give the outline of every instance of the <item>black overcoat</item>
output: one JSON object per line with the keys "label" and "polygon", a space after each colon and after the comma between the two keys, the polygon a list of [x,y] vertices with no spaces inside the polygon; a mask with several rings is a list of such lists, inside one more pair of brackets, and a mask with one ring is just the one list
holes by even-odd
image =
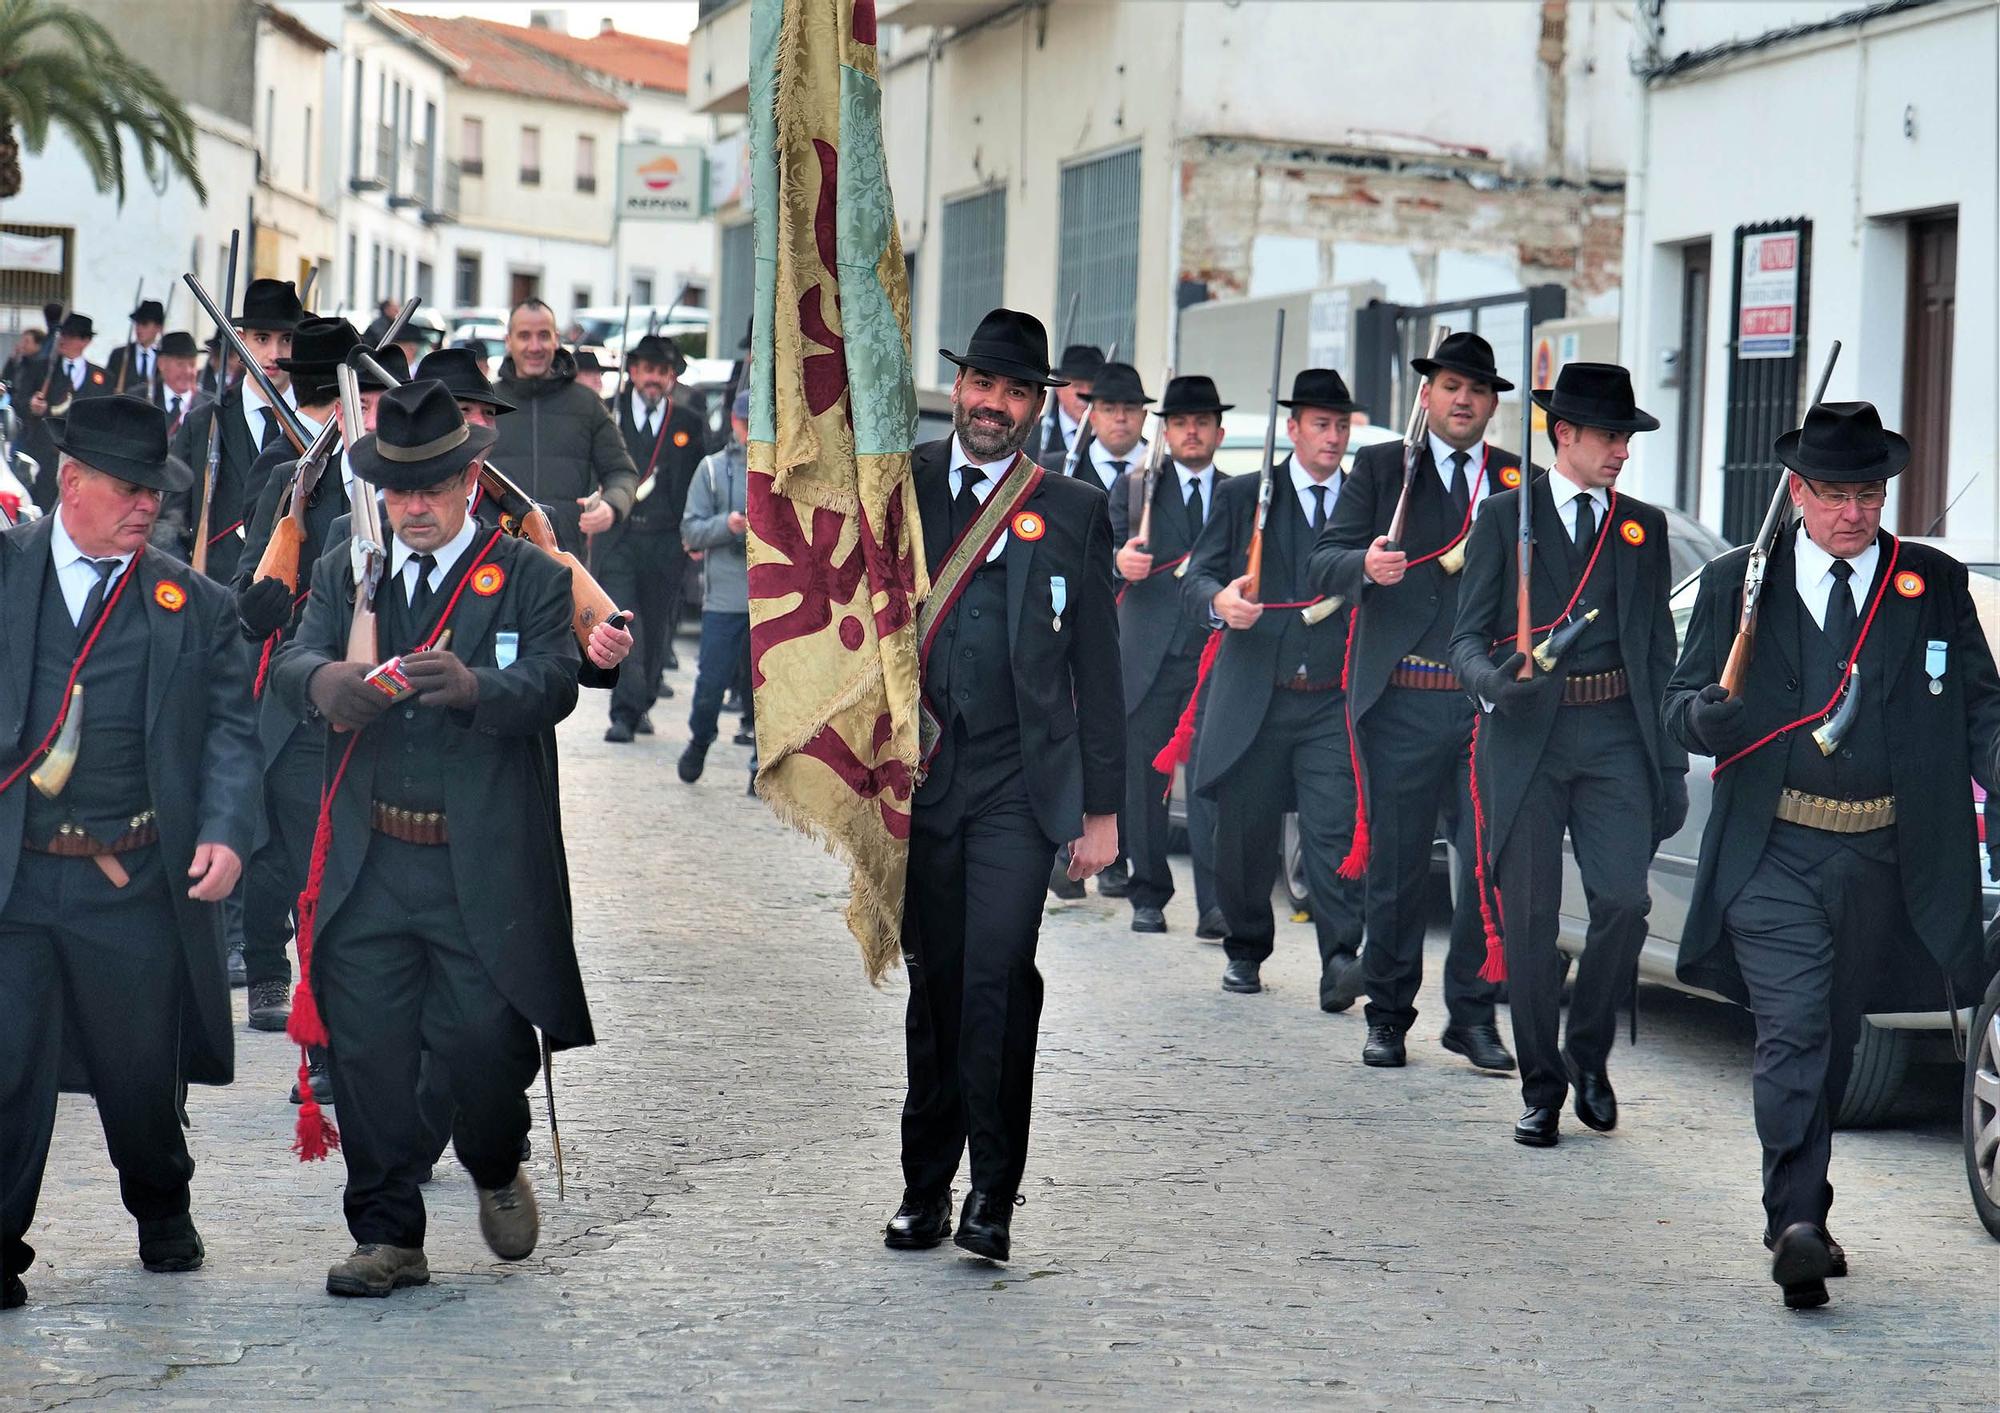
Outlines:
{"label": "black overcoat", "polygon": [[[194,471],[194,482],[188,490],[164,495],[160,517],[155,530],[155,542],[187,562],[192,560],[194,537],[201,518],[211,423],[221,415],[220,456],[208,531],[211,542],[205,567],[209,577],[225,585],[233,581],[246,544],[243,529],[263,487],[257,478],[262,451],[252,437],[243,417],[243,388],[239,382],[219,400],[199,403],[184,419],[172,442],[173,453]],[[261,462],[266,472],[274,462]]]}
{"label": "black overcoat", "polygon": [[[1156,679],[1183,619],[1181,579],[1169,565],[1192,552],[1179,476],[1171,460],[1164,460],[1154,486],[1150,541],[1155,573],[1135,584],[1117,576],[1119,630],[1125,710],[1136,711]],[[1143,482],[1143,468],[1130,468],[1111,487],[1108,505],[1114,549],[1121,547],[1138,532],[1130,504],[1133,486]],[[1217,469],[1211,478],[1211,491],[1218,502],[1227,476]],[[1212,519],[1215,504],[1207,510]]]}

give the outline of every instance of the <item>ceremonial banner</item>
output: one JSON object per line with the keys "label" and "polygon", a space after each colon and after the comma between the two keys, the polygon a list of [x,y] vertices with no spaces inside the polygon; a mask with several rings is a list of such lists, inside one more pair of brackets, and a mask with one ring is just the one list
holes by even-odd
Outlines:
{"label": "ceremonial banner", "polygon": [[850,862],[853,890],[846,916],[872,982],[899,960],[911,793],[917,759],[919,671],[914,608],[927,590],[910,463],[917,419],[908,340],[909,297],[884,160],[873,0],[753,0],[750,100],[755,266],[748,498],[752,675],[762,794],[780,816]]}

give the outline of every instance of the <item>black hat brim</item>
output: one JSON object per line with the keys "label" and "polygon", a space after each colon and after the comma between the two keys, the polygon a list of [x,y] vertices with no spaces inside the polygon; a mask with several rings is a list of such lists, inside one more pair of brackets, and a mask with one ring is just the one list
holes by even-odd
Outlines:
{"label": "black hat brim", "polygon": [[1774,444],[1774,453],[1785,467],[1811,480],[1832,484],[1872,483],[1893,478],[1906,469],[1912,457],[1911,444],[1901,435],[1885,429],[1882,434],[1887,445],[1885,456],[1873,464],[1853,469],[1833,469],[1811,465],[1799,453],[1803,428],[1782,434]]}
{"label": "black hat brim", "polygon": [[1068,386],[1068,379],[1014,360],[1003,355],[980,355],[976,357],[963,357],[947,349],[939,348],[940,355],[960,368],[973,369],[1045,387]]}
{"label": "black hat brim", "polygon": [[1218,401],[1189,404],[1177,404],[1162,402],[1155,408],[1156,414],[1163,418],[1168,416],[1201,413],[1214,413],[1218,415],[1234,408],[1235,404],[1225,404]]}
{"label": "black hat brim", "polygon": [[240,331],[295,332],[300,321],[280,318],[246,317],[238,317],[231,320],[232,327]]}
{"label": "black hat brim", "polygon": [[1330,398],[1302,398],[1300,399],[1277,399],[1277,405],[1293,411],[1308,408],[1318,408],[1338,413],[1352,413],[1364,411],[1363,406],[1350,399],[1343,401]]}
{"label": "black hat brim", "polygon": [[1497,392],[1505,392],[1513,390],[1516,384],[1500,376],[1494,370],[1452,360],[1438,360],[1427,357],[1419,357],[1411,360],[1411,367],[1424,377],[1431,378],[1441,371],[1451,371],[1487,384]]}
{"label": "black hat brim", "polygon": [[462,471],[475,459],[489,450],[497,439],[497,430],[468,423],[466,440],[445,451],[414,461],[394,460],[382,456],[378,433],[360,438],[348,452],[348,462],[356,476],[379,489],[413,491],[433,486]]}
{"label": "black hat brim", "polygon": [[49,419],[48,424],[51,441],[59,451],[101,472],[132,484],[168,493],[187,491],[194,483],[194,473],[187,464],[170,454],[158,462],[127,457],[99,449],[78,449],[65,444],[66,419]]}
{"label": "black hat brim", "polygon": [[1531,397],[1535,405],[1543,409],[1552,419],[1614,432],[1636,433],[1659,430],[1661,424],[1659,420],[1641,409],[1633,408],[1630,415],[1622,417],[1593,411],[1573,404],[1555,405],[1555,389],[1532,390]]}

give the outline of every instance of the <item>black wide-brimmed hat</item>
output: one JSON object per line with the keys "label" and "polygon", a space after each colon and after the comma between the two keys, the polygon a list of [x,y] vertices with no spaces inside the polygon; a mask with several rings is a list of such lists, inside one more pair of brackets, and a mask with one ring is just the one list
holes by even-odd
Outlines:
{"label": "black wide-brimmed hat", "polygon": [[941,356],[962,368],[970,368],[1047,387],[1067,385],[1067,379],[1049,372],[1047,336],[1044,326],[1029,314],[1000,307],[987,313],[977,326],[962,355],[940,348]]}
{"label": "black wide-brimmed hat", "polygon": [[418,365],[416,376],[421,379],[433,379],[443,383],[457,400],[480,403],[499,413],[511,412],[516,406],[498,394],[490,380],[480,371],[476,354],[466,349],[453,347],[435,351],[425,356]]}
{"label": "black wide-brimmed hat", "polygon": [[278,360],[278,366],[289,373],[332,373],[361,342],[360,336],[346,319],[334,317],[308,317],[295,328],[291,354]]}
{"label": "black wide-brimmed hat", "polygon": [[593,349],[580,347],[572,353],[575,371],[579,373],[602,373],[607,371]]}
{"label": "black wide-brimmed hat", "polygon": [[395,376],[401,385],[410,382],[410,370],[406,353],[400,345],[392,344],[382,349],[373,351],[361,348],[349,353],[347,361],[357,369],[358,385],[360,391],[380,391],[391,385],[383,383],[362,367],[358,360],[358,354],[366,352],[385,371]]}
{"label": "black wide-brimmed hat", "polygon": [[285,332],[295,330],[305,316],[293,282],[261,277],[252,281],[245,293],[242,311],[230,321],[237,329]]}
{"label": "black wide-brimmed hat", "polygon": [[1103,351],[1095,345],[1078,343],[1066,346],[1062,354],[1060,363],[1056,371],[1059,377],[1072,381],[1091,381],[1097,376],[1105,361]]}
{"label": "black wide-brimmed hat", "polygon": [[667,369],[678,376],[686,367],[686,357],[676,344],[656,334],[648,334],[637,341],[625,354],[625,363],[647,362]]}
{"label": "black wide-brimmed hat", "polygon": [[1588,362],[1574,362],[1562,366],[1553,390],[1532,390],[1532,399],[1551,419],[1616,432],[1643,432],[1657,430],[1661,422],[1635,405],[1629,371],[1620,365]]}
{"label": "black wide-brimmed hat", "polygon": [[58,335],[66,337],[78,337],[87,340],[94,338],[94,324],[90,317],[72,310],[62,320],[57,329]]}
{"label": "black wide-brimmed hat", "polygon": [[99,471],[135,485],[166,492],[184,491],[193,484],[193,473],[187,465],[170,454],[165,411],[145,400],[125,394],[72,400],[67,417],[49,420],[50,435],[57,449]]}
{"label": "black wide-brimmed hat", "polygon": [[1907,439],[1883,428],[1876,408],[1868,402],[1822,403],[1811,407],[1800,429],[1782,434],[1775,443],[1775,454],[1786,467],[1815,481],[1834,483],[1869,483],[1893,478],[1906,468],[1913,452]]}
{"label": "black wide-brimmed hat", "polygon": [[1209,412],[1219,414],[1230,409],[1235,405],[1222,403],[1213,379],[1205,375],[1186,375],[1171,378],[1156,410],[1161,417],[1182,414]]}
{"label": "black wide-brimmed hat", "polygon": [[348,453],[355,474],[380,489],[414,491],[437,485],[462,470],[491,447],[498,435],[494,428],[467,424],[451,390],[437,379],[421,379],[386,391],[376,410],[376,432],[358,440]]}
{"label": "black wide-brimmed hat", "polygon": [[1081,395],[1085,401],[1093,403],[1130,404],[1142,405],[1151,403],[1155,400],[1145,392],[1140,375],[1132,365],[1120,362],[1106,362],[1101,366],[1089,392]]}
{"label": "black wide-brimmed hat", "polygon": [[156,351],[158,357],[196,357],[199,350],[191,333],[177,330],[164,334],[160,340]]}
{"label": "black wide-brimmed hat", "polygon": [[1351,413],[1361,410],[1338,371],[1326,368],[1306,368],[1295,374],[1291,398],[1278,400],[1279,405],[1295,411],[1303,408],[1314,407],[1342,413]]}
{"label": "black wide-brimmed hat", "polygon": [[1434,376],[1440,371],[1449,370],[1488,384],[1495,392],[1507,392],[1516,386],[1499,375],[1491,346],[1483,337],[1471,332],[1458,332],[1446,337],[1433,355],[1411,359],[1411,367],[1427,378]]}
{"label": "black wide-brimmed hat", "polygon": [[165,311],[162,303],[158,300],[142,299],[129,317],[134,324],[142,323],[165,324]]}

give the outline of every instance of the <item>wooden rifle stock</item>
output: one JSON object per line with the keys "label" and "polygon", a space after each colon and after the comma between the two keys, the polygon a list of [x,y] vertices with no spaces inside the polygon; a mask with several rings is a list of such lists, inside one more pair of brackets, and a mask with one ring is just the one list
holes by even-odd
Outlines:
{"label": "wooden rifle stock", "polygon": [[1253,529],[1246,559],[1246,575],[1249,582],[1246,596],[1252,603],[1260,600],[1264,536],[1273,492],[1276,426],[1283,389],[1281,383],[1285,313],[1281,306],[1276,312],[1273,342],[1273,356],[1266,436]]}
{"label": "wooden rifle stock", "polygon": [[221,452],[220,438],[223,398],[227,391],[226,378],[229,329],[228,316],[233,305],[236,284],[240,230],[232,230],[223,308],[219,311],[209,310],[217,322],[219,343],[215,398],[210,410],[209,440],[203,476],[201,501],[190,558],[191,567],[198,574],[206,574],[213,501],[218,481]]}
{"label": "wooden rifle stock", "polygon": [[[1163,460],[1165,436],[1164,417],[1156,413],[1154,418],[1153,439],[1149,444],[1148,456],[1141,474],[1128,488],[1128,523],[1136,525],[1136,541],[1150,552],[1153,495],[1158,482]],[[1166,384],[1170,386],[1175,375],[1173,365],[1166,368]],[[1130,507],[1133,500],[1138,502],[1135,515]]]}
{"label": "wooden rifle stock", "polygon": [[619,611],[614,601],[575,554],[561,548],[547,513],[498,469],[488,464],[480,465],[480,485],[501,510],[501,529],[529,542],[569,569],[571,576],[572,628],[580,646],[587,651],[593,629]]}

